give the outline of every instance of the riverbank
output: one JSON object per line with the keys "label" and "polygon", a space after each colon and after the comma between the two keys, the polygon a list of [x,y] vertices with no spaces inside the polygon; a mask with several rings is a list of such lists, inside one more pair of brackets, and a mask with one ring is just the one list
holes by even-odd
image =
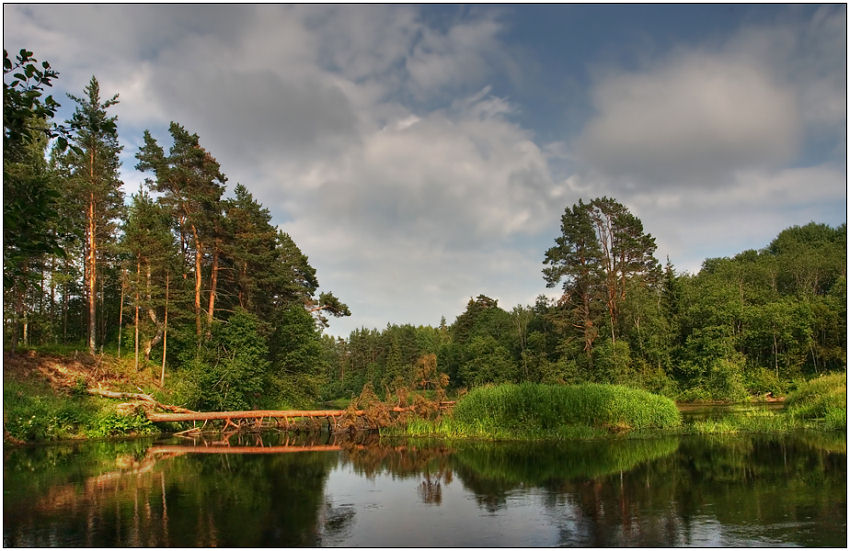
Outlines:
{"label": "riverbank", "polygon": [[133,403],[95,396],[88,393],[88,388],[102,387],[117,391],[159,393],[153,374],[148,371],[135,372],[132,367],[108,355],[96,359],[84,354],[64,356],[30,351],[14,355],[4,354],[3,382],[4,443],[15,444],[62,440],[145,435],[157,434],[161,432]]}
{"label": "riverbank", "polygon": [[[846,430],[846,374],[832,374],[803,383],[788,396],[783,409],[736,406],[733,411],[716,418],[699,419],[684,423],[675,403],[666,398],[628,387],[591,384],[565,386],[531,384],[490,386],[473,390],[459,401],[453,413],[430,420],[408,415],[404,421],[381,429],[381,434],[455,439],[530,440],[587,440],[614,436],[641,437],[648,434],[716,434],[784,432],[799,430]],[[149,420],[139,403],[114,400],[90,395],[88,389],[96,387],[126,392],[142,392],[168,403],[170,396],[159,385],[155,375],[150,369],[136,372],[132,365],[109,355],[96,359],[82,353],[66,356],[31,352],[4,357],[4,442],[11,444],[64,440],[161,434],[164,427]]]}
{"label": "riverbank", "polygon": [[558,440],[602,438],[611,436],[642,437],[649,435],[779,433],[803,430],[828,431],[846,430],[846,374],[831,374],[801,384],[788,397],[781,409],[769,406],[742,405],[718,418],[696,419],[683,422],[681,413],[671,400],[642,391],[614,385],[581,385],[548,388],[544,385],[504,385],[476,390],[459,402],[453,416],[446,416],[433,421],[414,419],[404,426],[389,429],[393,435],[458,439],[469,438],[500,440]]}

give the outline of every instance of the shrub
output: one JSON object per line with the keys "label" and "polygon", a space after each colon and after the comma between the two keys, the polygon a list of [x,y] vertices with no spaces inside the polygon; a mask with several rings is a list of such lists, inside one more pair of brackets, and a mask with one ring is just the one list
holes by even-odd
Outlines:
{"label": "shrub", "polygon": [[750,394],[763,395],[769,393],[776,395],[781,395],[786,391],[785,386],[782,382],[776,375],[774,371],[760,367],[746,370],[744,376],[744,383]]}
{"label": "shrub", "polygon": [[786,407],[789,414],[801,418],[824,418],[833,424],[840,420],[840,427],[846,426],[846,374],[839,373],[819,377],[798,385],[797,389],[788,396]]}
{"label": "shrub", "polygon": [[93,425],[87,432],[87,436],[102,437],[129,434],[149,434],[157,432],[156,427],[151,423],[143,412],[136,412],[127,416],[116,412],[109,412],[98,416]]}
{"label": "shrub", "polygon": [[741,376],[741,363],[733,360],[721,359],[716,359],[711,365],[710,371],[706,383],[707,388],[713,400],[734,401],[742,401],[746,399],[748,395]]}
{"label": "shrub", "polygon": [[519,385],[509,384],[475,389],[459,401],[453,413],[454,420],[459,423],[492,429],[505,428],[524,430],[555,430],[566,425],[581,425],[619,429],[663,428],[677,426],[682,422],[673,400],[637,389],[621,386],[590,383],[566,386],[524,383]]}
{"label": "shrub", "polygon": [[256,316],[238,308],[227,322],[217,322],[213,325],[211,339],[204,344],[198,356],[190,361],[177,390],[180,401],[187,404],[190,409],[217,411],[249,409],[261,399],[264,387],[264,380],[268,367],[268,349],[264,338],[258,333]]}

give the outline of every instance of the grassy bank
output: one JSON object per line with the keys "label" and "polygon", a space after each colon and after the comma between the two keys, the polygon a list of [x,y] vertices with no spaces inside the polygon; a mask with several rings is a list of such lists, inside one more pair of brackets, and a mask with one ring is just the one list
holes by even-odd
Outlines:
{"label": "grassy bank", "polygon": [[699,421],[687,426],[687,431],[702,434],[722,434],[744,432],[780,432],[805,429],[824,430],[846,430],[847,424],[846,401],[846,374],[839,373],[819,377],[798,385],[798,389],[789,394],[785,402],[785,408],[779,411],[763,410],[752,410],[742,413],[731,414],[720,419]]}
{"label": "grassy bank", "polygon": [[458,402],[452,414],[434,422],[413,419],[402,432],[412,436],[429,436],[510,439],[532,439],[553,438],[557,439],[592,438],[628,430],[667,429],[681,425],[681,418],[673,400],[640,390],[616,385],[585,384],[565,386],[524,383],[519,385],[509,384],[475,389]]}
{"label": "grassy bank", "polygon": [[155,433],[159,430],[141,413],[124,414],[117,409],[118,402],[79,393],[58,393],[50,385],[33,381],[5,381],[4,386],[4,427],[7,438],[13,441],[27,442],[149,434]]}
{"label": "grassy bank", "polygon": [[149,393],[156,393],[152,374],[148,371],[136,372],[132,365],[128,366],[108,355],[95,359],[85,354],[58,355],[29,351],[13,356],[4,354],[3,391],[4,441],[11,443],[30,442],[151,434],[160,432],[144,415],[127,406],[119,407],[122,401],[88,395],[87,388],[101,385],[106,388],[135,392],[140,388]]}

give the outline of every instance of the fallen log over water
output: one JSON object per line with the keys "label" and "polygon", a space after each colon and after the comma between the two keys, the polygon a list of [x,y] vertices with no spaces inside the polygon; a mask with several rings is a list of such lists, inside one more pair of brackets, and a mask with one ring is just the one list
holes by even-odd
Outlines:
{"label": "fallen log over water", "polygon": [[[368,414],[367,410],[357,410],[353,412],[349,410],[249,410],[247,411],[200,412],[174,413],[147,413],[148,419],[152,422],[180,422],[197,421],[247,419],[281,418],[285,419],[296,418],[318,418],[341,417],[352,414],[360,417]],[[414,406],[407,407],[396,407],[388,408],[388,411],[396,413],[414,411]],[[452,407],[455,402],[442,402],[439,408],[444,409]]]}

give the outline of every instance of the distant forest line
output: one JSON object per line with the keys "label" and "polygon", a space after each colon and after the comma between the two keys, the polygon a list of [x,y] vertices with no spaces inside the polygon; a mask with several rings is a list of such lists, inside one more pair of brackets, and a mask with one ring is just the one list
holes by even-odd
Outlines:
{"label": "distant forest line", "polygon": [[103,94],[94,76],[79,96],[69,96],[77,109],[67,122],[53,121],[59,104],[47,93],[58,73],[24,49],[11,59],[4,50],[4,346],[66,346],[131,357],[138,368],[156,370],[179,402],[196,409],[300,406],[358,394],[368,384],[382,395],[416,387],[422,365],[436,365],[456,391],[498,382],[619,383],[682,399],[734,400],[769,392],[781,395],[799,380],[846,369],[846,223],[836,227],[815,223],[787,228],[761,250],[746,250],[731,258],[708,258],[697,275],[678,273],[669,259],[663,267],[657,259],[655,239],[644,231],[642,222],[614,198],[598,197],[566,207],[551,249],[541,251],[543,283],[562,292],[554,301],[541,295],[533,305],[502,306],[483,294],[470,299],[465,311],[449,324],[444,318],[438,326],[388,325],[382,329],[357,329],[346,340],[322,334],[329,316],[351,316],[349,308],[331,292],[319,292],[317,273],[291,236],[272,225],[270,214],[241,183],[225,198],[227,177],[196,135],[173,121],[169,127],[170,143],[160,144],[146,131],[135,168],[145,175],[145,184],[127,200],[121,189],[117,118],[110,113],[119,95]]}

